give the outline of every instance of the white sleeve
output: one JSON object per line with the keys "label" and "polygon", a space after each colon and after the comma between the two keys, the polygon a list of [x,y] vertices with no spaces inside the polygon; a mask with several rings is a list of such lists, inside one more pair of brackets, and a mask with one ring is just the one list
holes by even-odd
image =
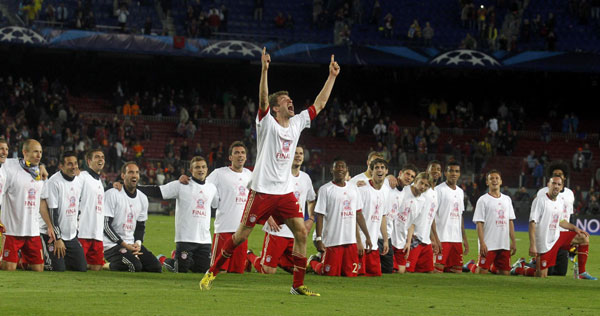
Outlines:
{"label": "white sleeve", "polygon": [[163,199],[175,199],[179,197],[179,192],[181,184],[177,179],[166,184],[159,186]]}
{"label": "white sleeve", "polygon": [[215,192],[212,200],[211,207],[214,208],[218,208],[220,199],[218,190],[217,190],[216,186],[213,185],[215,184],[211,184],[214,188],[214,192]]}
{"label": "white sleeve", "polygon": [[311,179],[307,175],[307,184],[308,188],[307,197],[307,201],[315,201],[316,197],[316,194],[313,187]]}
{"label": "white sleeve", "polygon": [[218,182],[218,178],[219,169],[215,169],[208,175],[206,179],[205,178],[206,183],[212,183],[216,186]]}
{"label": "white sleeve", "polygon": [[117,201],[117,196],[119,191],[118,191],[114,188],[107,191],[106,192],[104,196],[104,216],[113,217],[118,204]]}
{"label": "white sleeve", "polygon": [[509,220],[513,220],[516,219],[516,215],[515,214],[513,205],[512,200],[511,198],[507,196],[507,200],[509,203],[508,207],[509,211]]}
{"label": "white sleeve", "polygon": [[[147,221],[148,219],[148,208],[149,204],[147,196],[142,194],[140,197],[140,202],[142,206],[142,209],[139,215],[138,216],[137,221]],[[138,191],[138,195],[139,194],[142,192]]]}
{"label": "white sleeve", "polygon": [[316,213],[321,214],[326,216],[327,215],[327,211],[326,206],[327,206],[326,195],[326,191],[327,191],[325,187],[321,187],[318,192],[318,196],[314,211]]}
{"label": "white sleeve", "polygon": [[46,200],[49,209],[51,209],[58,208],[60,196],[58,195],[60,194],[57,181],[47,181],[44,185],[42,191],[41,198]]}
{"label": "white sleeve", "polygon": [[356,204],[357,210],[362,210],[364,207],[364,202],[362,197],[362,193],[361,195],[360,193],[355,196],[357,197]]}
{"label": "white sleeve", "polygon": [[539,218],[540,214],[538,206],[541,202],[539,200],[541,199],[538,197],[536,197],[532,203],[531,208],[529,220],[529,222],[534,221],[536,224],[539,223]]}
{"label": "white sleeve", "polygon": [[483,196],[477,200],[475,209],[472,221],[475,223],[480,222],[484,222],[485,224],[485,212],[486,214],[485,204]]}

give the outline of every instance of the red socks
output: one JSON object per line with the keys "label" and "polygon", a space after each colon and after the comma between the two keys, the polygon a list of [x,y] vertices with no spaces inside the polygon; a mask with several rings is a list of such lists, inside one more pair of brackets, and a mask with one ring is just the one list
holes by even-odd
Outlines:
{"label": "red socks", "polygon": [[588,254],[589,246],[588,244],[584,245],[580,245],[578,246],[577,255],[579,273],[587,272],[586,271],[586,263],[588,258]]}
{"label": "red socks", "polygon": [[230,258],[233,252],[233,251],[237,246],[233,244],[233,242],[232,238],[230,238],[226,240],[224,245],[220,254],[218,254],[217,258],[214,262],[214,264],[210,267],[209,271],[216,275],[220,272],[220,267],[224,264],[226,260]]}
{"label": "red socks", "polygon": [[297,288],[303,285],[304,283],[304,278],[306,270],[307,258],[304,256],[298,253],[294,252],[292,255],[293,260],[294,264],[293,275],[293,288]]}

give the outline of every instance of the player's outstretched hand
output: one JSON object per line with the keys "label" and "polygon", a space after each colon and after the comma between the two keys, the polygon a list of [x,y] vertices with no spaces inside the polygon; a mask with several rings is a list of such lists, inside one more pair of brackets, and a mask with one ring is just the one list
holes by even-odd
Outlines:
{"label": "player's outstretched hand", "polygon": [[261,58],[262,70],[264,71],[268,70],[271,59],[269,54],[267,53],[266,52],[266,47],[263,47],[263,50]]}
{"label": "player's outstretched hand", "polygon": [[333,53],[331,56],[331,61],[329,67],[329,72],[331,76],[336,77],[338,76],[340,72],[340,67],[339,65],[335,60]]}

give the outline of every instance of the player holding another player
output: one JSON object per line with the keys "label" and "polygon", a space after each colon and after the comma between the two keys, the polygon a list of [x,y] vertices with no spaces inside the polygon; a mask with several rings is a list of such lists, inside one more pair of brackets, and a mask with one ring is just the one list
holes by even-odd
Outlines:
{"label": "player holding another player", "polygon": [[437,194],[439,206],[436,215],[435,221],[437,234],[442,245],[441,253],[436,256],[435,268],[439,272],[443,272],[462,273],[463,257],[463,244],[464,246],[464,255],[468,255],[469,247],[462,215],[464,211],[464,191],[457,185],[460,177],[460,164],[456,162],[449,162],[445,171],[446,181],[436,186],[435,191]]}
{"label": "player holding another player", "polygon": [[[206,183],[211,183],[216,186],[218,193],[218,206],[216,212],[214,224],[214,241],[212,246],[211,265],[215,263],[217,255],[221,253],[227,239],[231,238],[236,230],[239,226],[244,212],[244,207],[247,201],[249,191],[247,187],[253,173],[244,166],[247,156],[247,148],[243,142],[235,141],[229,146],[229,159],[232,165],[223,167],[213,170],[206,179]],[[243,273],[246,265],[247,244],[247,240],[241,243],[235,248],[230,257],[218,268],[221,270],[225,270],[229,273]]]}
{"label": "player holding another player", "polygon": [[398,273],[406,273],[407,260],[410,254],[412,241],[416,223],[424,209],[426,199],[423,195],[431,186],[433,182],[431,176],[424,172],[416,176],[415,181],[412,185],[404,187],[402,191],[393,190],[388,201],[388,208],[393,215],[393,232],[391,237],[394,255],[394,259],[397,265],[397,269]]}
{"label": "player holding another player", "polygon": [[[42,192],[40,212],[44,221],[40,222],[40,228],[43,244],[46,270],[57,271],[63,271],[67,270],[83,272],[87,271],[87,264],[82,246],[77,238],[78,215],[83,182],[76,174],[78,170],[78,162],[75,153],[67,150],[62,156],[59,166],[60,171],[51,176],[45,184]],[[48,231],[54,231],[54,239],[49,236]]]}
{"label": "player holding another player", "polygon": [[[15,270],[19,261],[19,249],[23,263],[27,263],[31,270],[41,272],[43,268],[42,246],[38,220],[39,214],[41,192],[44,184],[41,178],[39,164],[42,157],[42,148],[40,143],[33,139],[27,139],[22,146],[23,159],[6,159],[0,170],[0,199],[2,203],[1,221],[5,230],[2,252],[2,270]],[[54,238],[54,233],[50,232],[51,237]]]}
{"label": "player holding another player", "polygon": [[135,162],[125,162],[121,169],[121,176],[123,180],[123,189],[119,191],[114,188],[105,192],[104,225],[104,254],[110,270],[136,272],[162,272],[162,266],[158,260],[143,244],[145,229],[145,223],[148,218],[148,200],[146,195],[136,188],[139,180],[139,168]]}
{"label": "player holding another player", "polygon": [[357,239],[357,245],[360,263],[359,275],[374,276],[381,276],[382,272],[381,270],[380,255],[377,244],[373,245],[373,249],[365,252],[364,245],[370,236],[382,236],[382,244],[381,255],[386,255],[389,251],[387,220],[386,216],[388,212],[385,206],[390,191],[389,187],[384,185],[384,180],[388,171],[388,164],[384,159],[376,158],[371,161],[370,168],[372,177],[365,185],[358,188],[363,203],[362,214],[369,232],[368,236],[361,232]]}
{"label": "player holding another player", "polygon": [[325,184],[319,189],[317,203],[315,207],[316,218],[316,234],[317,250],[324,253],[319,263],[318,256],[311,256],[310,266],[319,275],[357,277],[360,263],[359,261],[357,243],[357,224],[365,236],[365,245],[368,252],[372,247],[369,233],[362,212],[363,202],[356,186],[346,182],[345,177],[347,170],[346,162],[339,158],[334,160],[332,170],[333,180]]}
{"label": "player holding another player", "polygon": [[295,116],[293,103],[287,92],[279,91],[269,97],[267,75],[270,62],[270,57],[264,48],[261,60],[262,67],[259,89],[259,109],[256,120],[257,138],[257,157],[254,170],[250,184],[250,192],[241,224],[232,238],[225,241],[222,252],[218,254],[213,264],[200,283],[200,289],[209,290],[224,261],[230,257],[237,246],[246,241],[256,223],[263,224],[271,215],[278,224],[285,223],[292,231],[294,235],[294,243],[293,258],[294,263],[293,282],[290,294],[316,296],[320,295],[311,291],[304,285],[304,278],[306,266],[306,230],[303,213],[300,209],[297,201],[289,185],[291,175],[290,170],[295,150],[302,130],[309,127],[311,122],[326,105],[340,69],[332,54],[329,66],[329,75],[321,91],[316,98],[314,104],[299,114]]}
{"label": "player holding another player", "polygon": [[218,199],[216,187],[211,183],[205,183],[205,179],[208,172],[208,167],[205,158],[196,155],[190,162],[190,170],[192,177],[188,184],[183,184],[177,179],[164,185],[138,186],[139,190],[148,196],[161,199],[176,199],[175,218],[175,258],[166,258],[163,265],[170,271],[185,273],[189,271],[203,273],[207,271],[210,265],[210,259],[211,237],[210,233],[211,211],[211,205],[216,208]]}
{"label": "player holding another player", "polygon": [[[271,217],[263,227],[265,234],[262,251],[260,258],[250,251],[247,257],[249,262],[259,273],[274,274],[278,266],[291,273],[293,268],[293,235],[290,229],[286,225],[278,226]],[[292,166],[292,178],[293,192],[298,201],[301,209],[304,213],[307,232],[311,230],[314,219],[314,211],[316,196],[309,175],[299,169],[304,161],[304,148],[299,145],[296,148],[294,159]],[[308,200],[308,207],[305,209]]]}
{"label": "player holding another player", "polygon": [[104,215],[104,188],[101,180],[100,175],[105,163],[105,156],[101,149],[90,149],[85,156],[88,168],[81,172],[78,177],[83,183],[79,206],[80,210],[78,237],[83,249],[87,264],[88,270],[96,271],[101,270],[104,263],[103,245]]}
{"label": "player holding another player", "polygon": [[485,274],[490,271],[503,275],[509,275],[511,267],[510,264],[510,257],[516,253],[516,245],[513,220],[516,219],[511,198],[505,195],[500,192],[502,184],[501,173],[497,170],[493,169],[488,172],[486,176],[486,183],[489,189],[487,193],[483,195],[478,199],[474,213],[473,220],[476,226],[479,244],[479,256],[477,268],[471,272]]}
{"label": "player holding another player", "polygon": [[[556,255],[559,249],[568,249],[573,245],[577,245],[579,248],[578,254],[579,274],[580,279],[598,280],[586,272],[586,264],[588,256],[589,234],[563,219],[562,214],[564,207],[564,200],[557,198],[563,187],[563,179],[559,176],[554,176],[548,182],[548,193],[544,196],[536,198],[531,206],[529,229],[530,247],[529,252],[530,256],[536,257],[536,271],[535,276],[540,277],[548,277],[548,269],[556,263]],[[559,226],[569,230],[561,236]]]}

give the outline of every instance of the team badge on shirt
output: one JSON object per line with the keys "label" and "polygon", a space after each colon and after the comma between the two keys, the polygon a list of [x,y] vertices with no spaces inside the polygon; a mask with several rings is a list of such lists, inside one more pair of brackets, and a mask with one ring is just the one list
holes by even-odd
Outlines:
{"label": "team badge on shirt", "polygon": [[8,251],[7,249],[4,253],[4,257],[8,257],[10,253],[9,249]]}
{"label": "team badge on shirt", "polygon": [[30,200],[35,200],[35,196],[36,192],[35,188],[31,188],[28,190],[28,194],[27,199]]}
{"label": "team badge on shirt", "polygon": [[251,214],[249,219],[251,223],[254,223],[256,220],[256,216],[253,214]]}
{"label": "team badge on shirt", "polygon": [[289,140],[283,140],[282,143],[282,151],[286,153],[289,152],[290,147],[291,145],[291,141]]}
{"label": "team badge on shirt", "polygon": [[269,255],[265,258],[266,262],[271,262],[272,257]]}

